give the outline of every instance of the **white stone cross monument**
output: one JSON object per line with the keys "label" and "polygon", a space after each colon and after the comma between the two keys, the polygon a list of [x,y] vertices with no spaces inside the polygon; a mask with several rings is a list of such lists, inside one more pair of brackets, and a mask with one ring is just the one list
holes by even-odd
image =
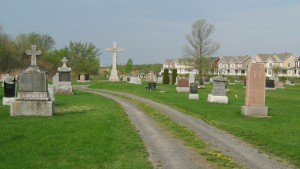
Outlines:
{"label": "white stone cross monument", "polygon": [[125,50],[120,48],[118,49],[116,46],[116,42],[113,42],[113,48],[108,48],[107,47],[106,52],[112,52],[113,54],[113,58],[112,67],[111,74],[109,78],[109,81],[119,81],[119,78],[118,78],[116,66],[117,62],[117,52],[122,52]]}
{"label": "white stone cross monument", "polygon": [[42,51],[40,50],[36,50],[36,45],[32,45],[31,48],[33,50],[28,50],[26,51],[26,55],[31,56],[31,64],[26,71],[31,71],[35,70],[39,71],[39,69],[37,65],[36,56],[38,56],[42,54]]}

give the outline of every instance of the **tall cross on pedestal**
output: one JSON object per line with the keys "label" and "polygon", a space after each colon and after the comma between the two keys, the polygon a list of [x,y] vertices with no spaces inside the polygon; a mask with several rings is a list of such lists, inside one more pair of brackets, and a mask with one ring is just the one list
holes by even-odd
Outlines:
{"label": "tall cross on pedestal", "polygon": [[29,66],[37,66],[36,56],[38,56],[42,54],[42,51],[40,50],[36,50],[36,45],[32,45],[31,48],[33,50],[28,50],[27,49],[26,54],[31,56],[31,65]]}
{"label": "tall cross on pedestal", "polygon": [[117,75],[117,71],[116,67],[117,63],[117,52],[122,52],[125,50],[120,48],[118,49],[116,46],[116,42],[113,42],[113,48],[108,48],[107,47],[106,52],[112,52],[113,56],[112,65],[111,75],[110,76],[109,81],[119,81],[119,79]]}

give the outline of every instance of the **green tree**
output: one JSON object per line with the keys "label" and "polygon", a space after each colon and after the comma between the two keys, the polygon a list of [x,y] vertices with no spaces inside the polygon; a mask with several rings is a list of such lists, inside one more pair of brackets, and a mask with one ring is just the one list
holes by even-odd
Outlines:
{"label": "green tree", "polygon": [[177,69],[173,69],[172,74],[172,84],[175,84],[177,75]]}
{"label": "green tree", "polygon": [[68,54],[67,58],[69,59],[69,63],[72,69],[76,74],[83,73],[91,74],[95,74],[97,73],[99,69],[99,65],[100,61],[99,56],[101,55],[100,50],[96,48],[96,47],[93,43],[89,43],[75,42],[70,41],[69,46],[66,47],[67,52]]}
{"label": "green tree", "polygon": [[274,77],[277,77],[280,73],[282,69],[283,68],[279,65],[273,65],[272,68],[272,75],[273,73]]}
{"label": "green tree", "polygon": [[185,55],[188,62],[194,66],[194,68],[198,69],[199,75],[200,80],[202,77],[203,72],[207,72],[207,66],[206,66],[212,56],[220,47],[220,45],[209,38],[212,33],[213,33],[214,29],[214,25],[211,24],[206,21],[201,19],[196,21],[192,24],[192,32],[186,36],[187,42],[188,40],[189,45],[184,46],[183,49],[184,55]]}
{"label": "green tree", "polygon": [[[50,77],[54,76],[57,71],[58,67],[60,67],[62,66],[62,62],[61,61],[63,57],[67,57],[68,53],[67,49],[65,48],[62,49],[49,51],[45,53],[41,59],[40,63],[42,63],[39,65],[41,69],[46,70],[48,72],[49,76]],[[69,62],[67,62],[67,66],[70,67]]]}
{"label": "green tree", "polygon": [[[19,66],[24,67],[22,68],[27,67],[30,65],[30,57],[27,57],[25,53],[27,49],[28,50],[31,49],[31,45],[36,45],[37,47],[37,49],[42,50],[44,56],[49,50],[53,49],[55,42],[51,36],[46,34],[40,34],[33,32],[29,34],[20,33],[15,39],[17,55],[22,57],[21,58],[22,65]],[[42,59],[38,59],[38,63],[40,60]]]}
{"label": "green tree", "polygon": [[13,69],[17,68],[20,63],[20,57],[17,57],[16,50],[16,46],[14,42],[11,37],[4,33],[0,27],[0,29],[0,68],[0,72],[7,72],[7,73]]}
{"label": "green tree", "polygon": [[132,72],[132,68],[133,62],[131,58],[130,57],[127,61],[127,62],[125,66],[125,71],[124,71],[126,74],[130,74]]}
{"label": "green tree", "polygon": [[168,69],[164,69],[163,78],[163,84],[169,84],[170,83],[169,74],[169,70]]}

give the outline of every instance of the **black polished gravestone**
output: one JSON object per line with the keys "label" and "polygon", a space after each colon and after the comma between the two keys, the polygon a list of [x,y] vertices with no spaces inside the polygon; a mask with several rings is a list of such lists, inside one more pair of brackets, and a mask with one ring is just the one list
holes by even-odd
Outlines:
{"label": "black polished gravestone", "polygon": [[266,88],[275,88],[275,84],[274,80],[266,80]]}
{"label": "black polished gravestone", "polygon": [[85,74],[85,80],[90,80],[89,74]]}
{"label": "black polished gravestone", "polygon": [[16,82],[17,80],[15,78],[11,77],[7,77],[4,81],[4,97],[15,97],[16,95]]}
{"label": "black polished gravestone", "polygon": [[148,83],[148,86],[144,87],[148,90],[155,90],[156,88],[156,83]]}
{"label": "black polished gravestone", "polygon": [[199,85],[202,86],[204,85],[204,83],[203,79],[200,79],[199,81]]}
{"label": "black polished gravestone", "polygon": [[197,89],[198,90],[197,84],[195,83],[190,83],[190,94],[196,94],[198,93]]}

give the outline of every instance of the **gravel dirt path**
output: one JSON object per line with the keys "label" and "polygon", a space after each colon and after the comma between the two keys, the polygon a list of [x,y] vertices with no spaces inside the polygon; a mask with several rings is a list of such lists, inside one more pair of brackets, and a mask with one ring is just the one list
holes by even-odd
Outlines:
{"label": "gravel dirt path", "polygon": [[111,94],[105,93],[99,91],[91,90],[87,90],[86,87],[75,86],[75,88],[92,93],[100,95],[107,97],[116,101],[123,107],[132,123],[136,128],[141,136],[149,154],[149,158],[154,168],[173,169],[192,169],[205,168],[209,169],[213,167],[212,166],[203,161],[199,155],[195,153],[188,147],[184,145],[182,141],[171,137],[167,134],[163,132],[159,126],[156,121],[149,117],[143,112],[142,112],[130,101]]}
{"label": "gravel dirt path", "polygon": [[123,95],[125,96],[137,99],[148,104],[152,106],[178,123],[183,125],[197,133],[198,136],[208,142],[214,150],[223,152],[223,153],[232,157],[237,162],[246,166],[246,168],[257,169],[291,169],[296,167],[286,164],[277,161],[280,159],[269,156],[258,149],[248,144],[232,135],[204,122],[203,120],[193,117],[190,115],[181,112],[176,109],[170,107],[160,103],[131,94],[126,93],[107,90],[102,90],[100,91]]}

